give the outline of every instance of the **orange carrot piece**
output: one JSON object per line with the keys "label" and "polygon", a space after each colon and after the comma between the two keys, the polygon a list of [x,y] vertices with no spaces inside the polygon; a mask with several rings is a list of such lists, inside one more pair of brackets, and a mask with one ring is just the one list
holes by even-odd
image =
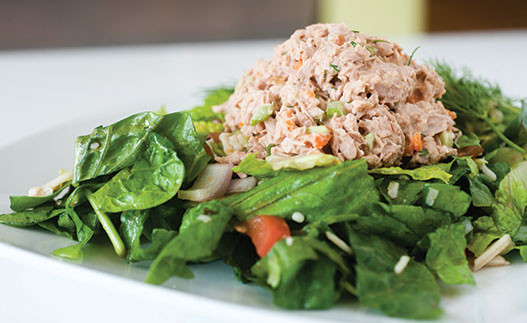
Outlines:
{"label": "orange carrot piece", "polygon": [[422,149],[422,145],[421,134],[418,132],[417,132],[412,136],[411,141],[411,147],[412,147],[414,151],[421,151]]}

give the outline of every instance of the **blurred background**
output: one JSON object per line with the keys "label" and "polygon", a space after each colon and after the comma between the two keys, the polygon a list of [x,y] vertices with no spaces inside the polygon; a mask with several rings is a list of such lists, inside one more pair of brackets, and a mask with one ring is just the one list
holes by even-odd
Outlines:
{"label": "blurred background", "polygon": [[294,30],[315,22],[346,22],[350,27],[372,34],[389,36],[395,34],[400,35],[475,30],[518,29],[527,28],[527,0],[373,0],[172,0],[92,0],[88,1],[72,0],[0,0],[0,49],[19,49],[163,43],[245,39],[285,38]]}

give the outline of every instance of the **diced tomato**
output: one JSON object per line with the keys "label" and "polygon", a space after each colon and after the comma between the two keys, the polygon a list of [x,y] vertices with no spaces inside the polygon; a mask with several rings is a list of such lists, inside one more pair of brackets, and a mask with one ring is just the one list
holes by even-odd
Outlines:
{"label": "diced tomato", "polygon": [[290,230],[285,220],[276,216],[266,215],[260,215],[252,218],[246,222],[247,226],[247,233],[251,239],[256,249],[258,255],[262,258],[268,253],[275,243],[285,237],[290,237]]}

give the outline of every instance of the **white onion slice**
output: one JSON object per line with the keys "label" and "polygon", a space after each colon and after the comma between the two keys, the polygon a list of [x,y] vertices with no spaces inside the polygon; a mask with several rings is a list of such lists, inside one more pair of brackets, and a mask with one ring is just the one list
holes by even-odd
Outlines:
{"label": "white onion slice", "polygon": [[256,178],[251,176],[249,177],[241,178],[237,179],[233,179],[230,183],[228,188],[227,191],[228,194],[233,193],[239,193],[248,191],[256,186],[257,182]]}
{"label": "white onion slice", "polygon": [[222,164],[219,163],[215,164],[208,164],[206,167],[196,180],[192,187],[187,190],[180,190],[177,195],[180,199],[198,202],[202,202],[214,199],[215,198],[223,196],[226,192],[232,177],[232,164]]}

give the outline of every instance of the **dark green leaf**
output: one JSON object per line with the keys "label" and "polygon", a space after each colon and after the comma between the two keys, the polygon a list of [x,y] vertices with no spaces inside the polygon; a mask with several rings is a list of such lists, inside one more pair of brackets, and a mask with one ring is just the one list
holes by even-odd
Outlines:
{"label": "dark green leaf", "polygon": [[47,202],[53,201],[56,197],[69,187],[69,185],[65,185],[59,189],[51,195],[41,197],[29,196],[9,196],[10,202],[10,209],[16,212],[22,211],[36,207],[43,204]]}
{"label": "dark green leaf", "polygon": [[218,105],[223,103],[228,100],[230,96],[235,90],[231,88],[219,88],[209,92],[205,98],[203,106],[198,106],[189,111],[193,121],[210,121],[218,119],[224,121],[223,115],[219,113],[214,113],[212,110],[212,106]]}
{"label": "dark green leaf", "polygon": [[163,118],[163,116],[150,112],[136,114],[105,127],[98,127],[89,135],[81,136],[77,138],[75,149],[75,162],[73,174],[73,184],[78,184],[79,182],[95,178],[101,175],[109,174],[130,166],[134,163],[137,156],[142,149],[143,143],[156,126]]}
{"label": "dark green leaf", "polygon": [[257,214],[268,214],[288,218],[296,211],[303,213],[309,222],[323,215],[354,213],[360,214],[367,211],[378,199],[378,194],[375,188],[373,178],[367,174],[367,163],[363,160],[348,161],[332,167],[316,168],[300,172],[285,173],[265,181],[248,192],[231,196],[222,200],[233,208],[236,216],[241,220],[246,220]]}
{"label": "dark green leaf", "polygon": [[465,225],[463,221],[459,223],[446,225],[439,228],[428,235],[430,242],[430,247],[427,252],[426,257],[426,265],[446,284],[469,284],[474,285],[475,283],[465,255],[466,242],[465,237]]}
{"label": "dark green leaf", "polygon": [[60,214],[60,212],[53,212],[53,206],[40,206],[35,209],[7,214],[0,215],[0,223],[18,227],[29,226],[37,224],[48,220]]}
{"label": "dark green leaf", "polygon": [[442,312],[439,307],[440,295],[439,287],[432,273],[422,264],[411,259],[402,273],[394,274],[394,267],[401,257],[406,254],[406,250],[398,247],[386,240],[374,235],[364,235],[353,231],[350,238],[351,245],[356,255],[357,263],[356,268],[358,297],[361,304],[381,311],[388,315],[409,318],[433,318],[439,316]]}
{"label": "dark green leaf", "polygon": [[195,129],[190,114],[183,112],[177,112],[165,116],[157,127],[155,131],[170,140],[174,146],[178,156],[185,166],[185,185],[190,183],[201,173],[208,163],[210,159],[206,153],[204,148],[200,141]]}
{"label": "dark green leaf", "polygon": [[211,256],[217,247],[220,240],[232,215],[232,210],[218,201],[200,203],[197,207],[190,209],[185,213],[180,229],[179,234],[175,237],[166,245],[155,259],[150,268],[146,281],[153,284],[161,284],[173,275],[175,275],[185,278],[191,278],[193,275],[186,265],[187,261],[199,261]]}
{"label": "dark green leaf", "polygon": [[179,189],[182,183],[185,171],[183,164],[179,159],[170,142],[157,134],[153,133],[148,141],[146,148],[140,155],[132,168],[122,170],[103,186],[92,195],[94,206],[103,212],[120,212],[130,210],[137,210],[150,208],[164,203],[173,197]]}

